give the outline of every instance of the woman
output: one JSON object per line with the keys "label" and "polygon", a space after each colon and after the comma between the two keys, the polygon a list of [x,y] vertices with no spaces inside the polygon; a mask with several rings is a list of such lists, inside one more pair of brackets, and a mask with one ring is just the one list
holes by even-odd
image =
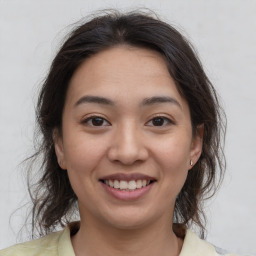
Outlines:
{"label": "woman", "polygon": [[[165,256],[220,255],[212,245],[198,238],[189,228],[192,224],[197,225],[202,238],[204,237],[205,221],[202,205],[204,199],[213,195],[222,178],[224,168],[221,141],[224,128],[216,92],[205,74],[198,58],[185,38],[171,26],[145,13],[135,13],[121,14],[117,12],[111,12],[94,18],[74,30],[56,55],[39,97],[37,111],[38,123],[43,136],[39,152],[43,155],[42,175],[39,182],[30,188],[33,205],[33,232],[38,231],[43,238],[11,247],[0,252],[0,255],[65,255],[69,256],[112,255],[160,255]],[[79,207],[80,222],[71,222]],[[61,231],[53,233],[59,226],[66,227]]]}

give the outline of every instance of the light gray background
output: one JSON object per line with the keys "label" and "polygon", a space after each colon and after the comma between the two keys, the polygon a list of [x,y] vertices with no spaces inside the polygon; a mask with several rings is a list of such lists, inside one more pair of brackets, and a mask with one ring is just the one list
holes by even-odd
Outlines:
{"label": "light gray background", "polygon": [[16,242],[17,234],[24,220],[24,209],[13,214],[11,227],[9,221],[10,215],[19,207],[28,200],[22,168],[19,163],[33,151],[34,107],[39,84],[44,77],[61,39],[66,33],[68,25],[96,10],[104,8],[120,8],[126,10],[142,7],[148,7],[159,13],[162,18],[178,27],[192,42],[198,51],[207,73],[221,95],[228,119],[228,126],[226,146],[227,166],[227,175],[222,188],[216,198],[209,203],[207,209],[209,221],[207,240],[221,247],[240,253],[251,253],[256,254],[255,243],[256,217],[256,151],[255,147],[256,141],[256,84],[256,1],[214,0],[177,1],[171,0],[120,1],[116,0],[108,1],[92,0],[52,1],[0,0],[0,156],[0,249]]}

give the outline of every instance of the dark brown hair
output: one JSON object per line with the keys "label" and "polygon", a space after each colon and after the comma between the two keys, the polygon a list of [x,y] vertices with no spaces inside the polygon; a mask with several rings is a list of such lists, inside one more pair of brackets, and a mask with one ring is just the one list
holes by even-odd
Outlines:
{"label": "dark brown hair", "polygon": [[205,217],[202,205],[203,200],[214,194],[222,178],[225,164],[222,148],[222,141],[224,141],[225,127],[215,89],[209,81],[195,52],[186,39],[173,27],[151,14],[137,11],[123,14],[116,11],[109,11],[97,16],[77,27],[73,30],[58,52],[52,63],[49,73],[44,82],[39,96],[37,108],[37,119],[41,136],[38,150],[35,156],[42,156],[42,162],[39,180],[35,182],[29,178],[29,190],[33,202],[32,219],[33,231],[38,230],[40,235],[46,234],[56,229],[59,225],[63,226],[70,222],[77,209],[76,204],[77,198],[70,184],[67,173],[59,167],[55,153],[53,139],[53,132],[56,127],[61,132],[62,120],[62,115],[67,90],[71,78],[75,71],[87,58],[108,48],[124,44],[137,47],[152,49],[160,53],[166,61],[170,74],[175,81],[180,94],[185,98],[189,105],[193,130],[195,132],[198,125],[204,124],[203,150],[199,160],[189,173],[186,181],[176,200],[173,223],[178,223],[184,227],[188,227],[192,224],[196,224],[200,229],[202,236],[205,229]]}

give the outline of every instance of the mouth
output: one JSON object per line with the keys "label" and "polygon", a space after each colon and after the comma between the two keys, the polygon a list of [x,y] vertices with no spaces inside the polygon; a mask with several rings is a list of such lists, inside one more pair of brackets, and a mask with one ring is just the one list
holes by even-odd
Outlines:
{"label": "mouth", "polygon": [[155,182],[156,182],[156,179],[152,177],[146,175],[133,173],[134,174],[116,174],[107,176],[100,179],[98,180],[103,183],[107,186],[114,189],[122,191],[135,191],[146,187],[150,185]]}
{"label": "mouth", "polygon": [[116,180],[108,179],[104,179],[99,181],[110,187],[121,191],[134,191],[138,189],[140,189],[149,185],[156,181],[154,180],[150,180],[142,179],[126,181],[127,180],[120,180],[114,179]]}

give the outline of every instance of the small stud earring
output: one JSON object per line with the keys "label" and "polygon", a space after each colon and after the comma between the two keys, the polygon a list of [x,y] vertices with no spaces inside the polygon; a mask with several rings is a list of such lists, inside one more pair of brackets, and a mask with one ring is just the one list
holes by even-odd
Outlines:
{"label": "small stud earring", "polygon": [[194,161],[190,160],[190,165],[193,166],[193,162]]}

